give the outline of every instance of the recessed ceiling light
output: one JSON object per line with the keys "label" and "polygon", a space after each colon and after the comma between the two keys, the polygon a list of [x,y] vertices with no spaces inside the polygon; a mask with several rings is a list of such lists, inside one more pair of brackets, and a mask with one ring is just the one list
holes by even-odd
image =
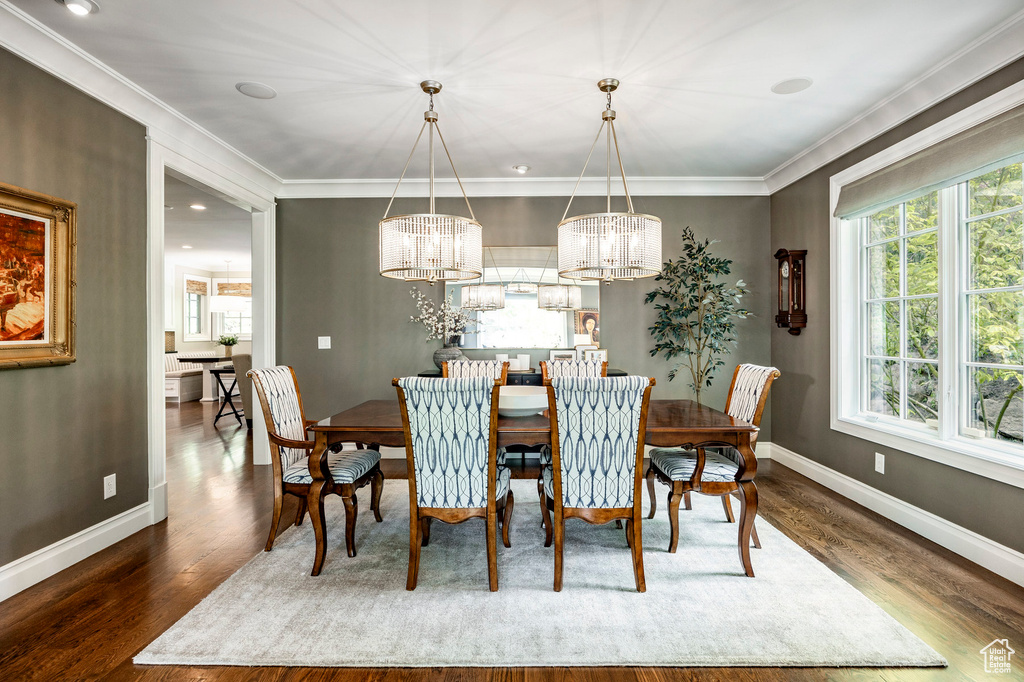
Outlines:
{"label": "recessed ceiling light", "polygon": [[268,85],[257,82],[238,82],[235,87],[241,93],[252,98],[268,100],[276,97],[277,93],[275,89]]}
{"label": "recessed ceiling light", "polygon": [[803,91],[810,87],[813,83],[812,79],[805,77],[799,77],[781,81],[770,87],[773,93],[782,95],[793,94]]}
{"label": "recessed ceiling light", "polygon": [[70,12],[79,16],[85,16],[92,13],[97,13],[99,10],[99,4],[94,0],[55,0],[60,4],[64,5]]}
{"label": "recessed ceiling light", "polygon": [[195,210],[206,210],[206,206],[198,203],[194,203],[190,205],[190,209],[191,208]]}
{"label": "recessed ceiling light", "polygon": [[514,165],[512,168],[520,174],[524,174],[532,169],[529,165],[521,164],[518,165]]}
{"label": "recessed ceiling light", "polygon": [[182,245],[181,249],[191,249],[194,248],[190,245],[185,244],[187,245]]}

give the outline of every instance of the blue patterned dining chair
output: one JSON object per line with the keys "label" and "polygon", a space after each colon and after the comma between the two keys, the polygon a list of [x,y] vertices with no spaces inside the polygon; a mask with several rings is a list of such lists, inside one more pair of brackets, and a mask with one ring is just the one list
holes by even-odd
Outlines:
{"label": "blue patterned dining chair", "polygon": [[[692,450],[681,448],[656,448],[651,451],[650,464],[646,476],[651,503],[649,518],[653,518],[656,512],[655,479],[670,487],[667,500],[671,532],[668,552],[675,553],[678,545],[679,524],[678,517],[680,498],[684,500],[686,510],[691,509],[690,491],[721,497],[728,522],[735,522],[729,496],[738,494],[739,488],[736,480],[743,457],[734,447],[710,448]],[[745,364],[736,367],[726,402],[725,413],[754,425],[759,426],[771,385],[781,374],[776,368]],[[751,527],[754,547],[760,548],[760,542],[755,529]],[[752,448],[756,446],[756,434],[751,443]]]}
{"label": "blue patterned dining chair", "polygon": [[607,377],[607,361],[557,361],[553,362],[541,361],[540,365],[543,385],[548,385],[553,378],[560,377]]}
{"label": "blue patterned dining chair", "polygon": [[555,550],[554,591],[562,591],[564,527],[566,518],[579,518],[591,524],[602,524],[625,519],[627,541],[631,550],[636,588],[640,593],[645,591],[642,547],[641,486],[646,426],[653,378],[628,376],[624,377],[555,377],[548,388],[549,410],[552,436],[551,465],[542,468],[543,493],[542,511],[546,535],[545,546],[550,546],[553,531]]}
{"label": "blue patterned dining chair", "polygon": [[[274,503],[272,523],[265,551],[271,551],[276,537],[285,494],[300,498],[294,525],[300,525],[307,510],[307,498],[312,482],[308,460],[316,441],[307,437],[307,428],[317,422],[305,419],[298,383],[293,369],[287,365],[261,369],[253,369],[248,372],[261,404],[270,444],[274,481]],[[377,522],[382,522],[379,505],[384,478],[379,466],[380,454],[376,450],[364,449],[361,443],[356,443],[356,449],[343,450],[339,442],[328,454],[328,466],[330,477],[324,491],[342,496],[346,512],[346,543],[348,556],[356,556],[354,536],[358,508],[356,490],[371,483],[371,508]],[[318,509],[309,511],[323,516],[323,499],[321,495]],[[315,565],[313,575],[320,572]]]}
{"label": "blue patterned dining chair", "polygon": [[497,417],[499,382],[489,377],[446,379],[408,377],[394,380],[402,416],[409,476],[410,504],[410,548],[407,590],[414,590],[417,585],[421,548],[429,543],[431,521],[435,519],[456,525],[472,518],[483,518],[485,523],[489,585],[491,591],[498,591],[497,554],[497,532],[500,525],[504,546],[510,547],[509,530],[515,499],[510,488],[511,471],[497,463]]}
{"label": "blue patterned dining chair", "polygon": [[[539,361],[542,377],[542,385],[549,386],[553,377],[607,377],[607,361],[557,361],[553,362]],[[539,454],[539,464],[541,468],[537,483],[539,497],[543,506],[544,502],[543,479],[543,468],[551,465],[551,449],[547,447],[542,447]]]}
{"label": "blue patterned dining chair", "polygon": [[446,361],[442,363],[442,377],[449,378],[488,377],[500,381],[500,385],[506,385],[509,362],[499,362],[495,360],[459,360],[455,361]]}

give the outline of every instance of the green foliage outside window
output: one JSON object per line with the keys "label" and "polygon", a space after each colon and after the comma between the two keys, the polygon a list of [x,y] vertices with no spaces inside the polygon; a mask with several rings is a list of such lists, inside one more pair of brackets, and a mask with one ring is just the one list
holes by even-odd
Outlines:
{"label": "green foliage outside window", "polygon": [[[868,356],[868,410],[901,417],[901,374],[906,371],[906,419],[926,422],[938,417],[938,266],[938,192],[874,213],[866,222]],[[1019,414],[1024,375],[1017,367],[1024,362],[1024,225],[1021,164],[1012,164],[966,182],[966,282],[968,361],[1007,367],[969,367],[971,425],[989,436],[1018,441],[1024,436],[1024,422],[1008,430],[1003,418],[1009,413]],[[905,317],[903,348],[900,339],[901,315]],[[1017,287],[1008,291],[990,290]]]}

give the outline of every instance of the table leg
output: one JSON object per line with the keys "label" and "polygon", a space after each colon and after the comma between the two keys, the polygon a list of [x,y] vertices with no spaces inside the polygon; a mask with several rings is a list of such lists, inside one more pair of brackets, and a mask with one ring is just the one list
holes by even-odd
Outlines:
{"label": "table leg", "polygon": [[324,505],[327,483],[320,469],[319,463],[322,456],[326,459],[326,452],[328,448],[328,441],[325,433],[317,433],[315,446],[309,458],[310,470],[313,479],[310,485],[307,495],[307,508],[313,527],[315,538],[315,550],[314,561],[311,575],[316,576],[320,574],[326,556],[326,522]]}
{"label": "table leg", "polygon": [[739,482],[741,509],[738,537],[740,558],[747,576],[754,577],[750,553],[750,537],[757,511],[758,503],[758,495],[756,486],[753,480]]}
{"label": "table leg", "polygon": [[208,367],[204,364],[202,372],[202,384],[203,388],[202,393],[201,402],[213,402],[218,400],[216,382],[215,384],[214,378]]}

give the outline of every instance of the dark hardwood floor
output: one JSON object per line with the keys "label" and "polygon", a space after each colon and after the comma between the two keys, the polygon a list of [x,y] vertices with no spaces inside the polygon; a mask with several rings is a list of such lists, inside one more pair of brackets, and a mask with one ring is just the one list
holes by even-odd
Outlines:
{"label": "dark hardwood floor", "polygon": [[[761,515],[950,660],[949,669],[691,669],[639,668],[399,669],[194,668],[134,666],[131,658],[264,547],[271,508],[270,468],[251,466],[251,440],[244,430],[222,419],[218,430],[212,427],[214,405],[194,402],[167,408],[168,446],[169,520],[141,532],[0,604],[0,680],[363,680],[596,681],[605,680],[917,680],[1024,679],[1024,590],[779,465],[762,461],[758,475]],[[979,650],[995,638],[1007,638],[1018,653],[1012,665],[1017,677],[985,675]],[[405,477],[405,461],[386,460],[385,475],[392,479]],[[520,467],[515,476],[535,477],[537,471]],[[288,500],[283,519],[293,518],[294,502]]]}

